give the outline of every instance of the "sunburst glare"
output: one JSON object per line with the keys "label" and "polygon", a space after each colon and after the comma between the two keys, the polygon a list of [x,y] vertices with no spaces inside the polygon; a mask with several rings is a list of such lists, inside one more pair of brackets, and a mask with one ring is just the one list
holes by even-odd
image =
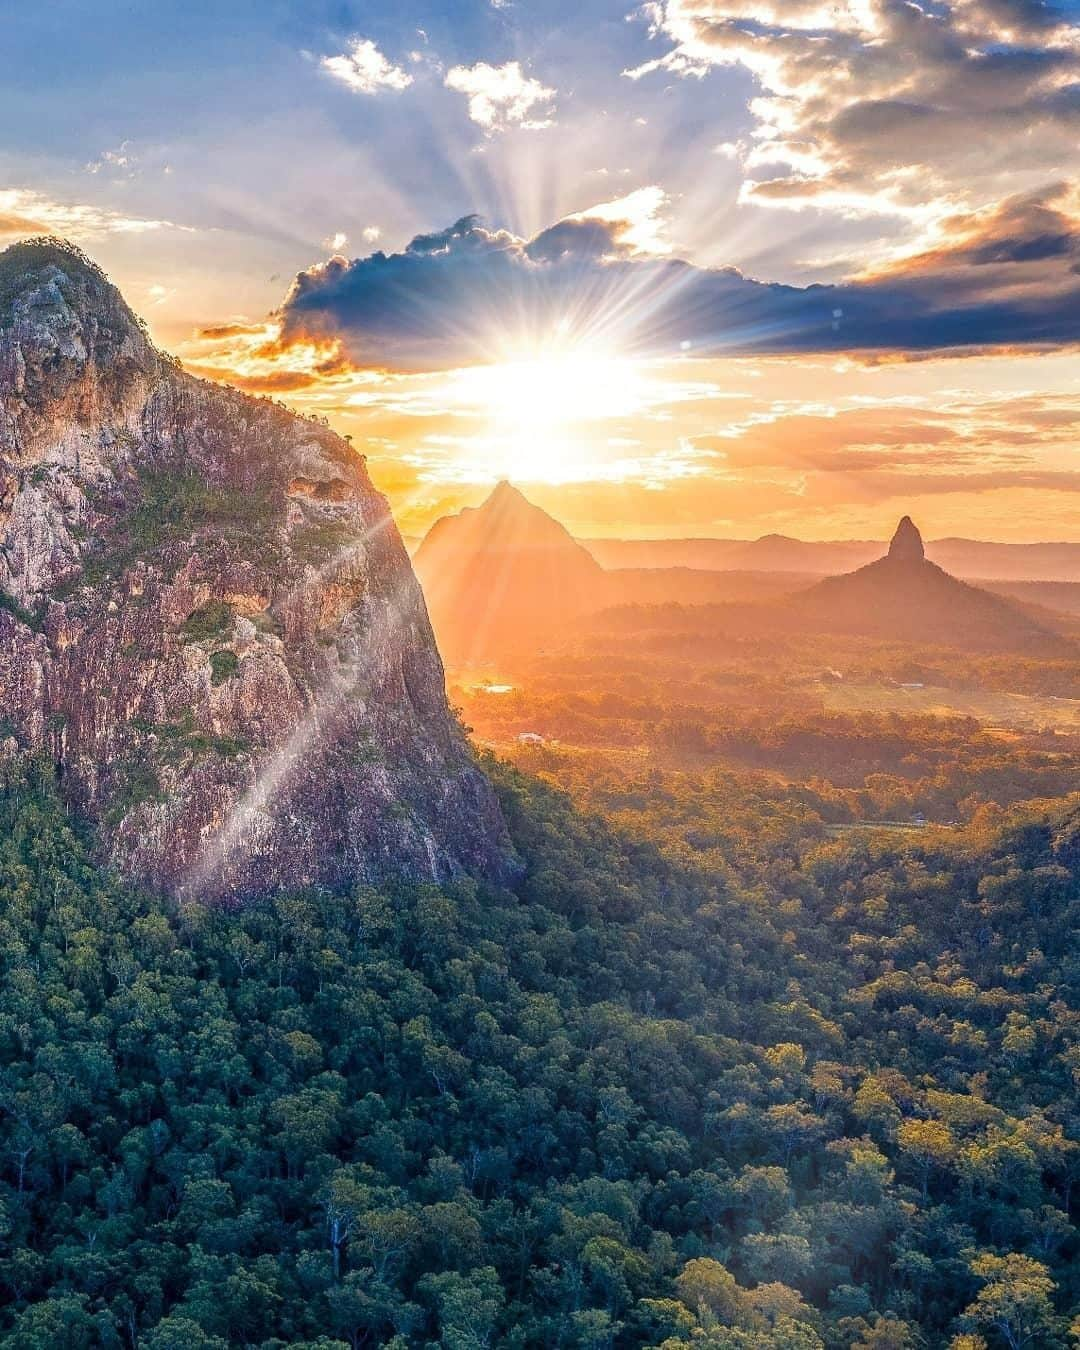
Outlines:
{"label": "sunburst glare", "polygon": [[524,481],[565,482],[596,472],[594,448],[599,424],[635,414],[643,406],[648,378],[637,361],[570,348],[454,371],[445,387],[449,405],[478,419],[477,433],[459,455],[461,476],[476,478],[514,477]]}

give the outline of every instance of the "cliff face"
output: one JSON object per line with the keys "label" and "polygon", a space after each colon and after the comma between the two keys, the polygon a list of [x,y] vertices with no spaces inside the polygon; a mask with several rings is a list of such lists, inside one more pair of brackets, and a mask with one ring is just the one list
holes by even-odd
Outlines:
{"label": "cliff face", "polygon": [[421,595],[386,502],[373,488],[361,457],[331,431],[267,403],[190,378],[154,349],[115,288],[79,253],[54,241],[17,245],[0,255],[0,715],[8,741],[52,754],[72,804],[99,821],[113,859],[129,874],[182,895],[240,896],[308,883],[338,886],[395,875],[439,879],[463,871],[498,877],[506,871],[508,843],[496,801],[448,710],[440,662]]}

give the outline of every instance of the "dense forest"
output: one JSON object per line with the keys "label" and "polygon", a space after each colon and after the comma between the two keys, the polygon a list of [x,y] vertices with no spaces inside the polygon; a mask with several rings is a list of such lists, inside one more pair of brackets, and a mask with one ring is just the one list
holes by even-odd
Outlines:
{"label": "dense forest", "polygon": [[0,791],[0,1345],[7,1350],[208,1350],[227,1347],[701,1347],[705,1350],[1054,1350],[1080,1332],[1080,1245],[1071,1218],[1080,1171],[1075,933],[1080,912],[1080,798],[978,807],[962,828],[906,831],[837,826],[814,791],[739,773],[616,775],[569,755],[557,775],[490,763],[525,872],[513,891],[454,886],[289,894],[240,909],[172,905],[120,885],[93,864],[92,839],[63,812],[47,767],[9,758]]}

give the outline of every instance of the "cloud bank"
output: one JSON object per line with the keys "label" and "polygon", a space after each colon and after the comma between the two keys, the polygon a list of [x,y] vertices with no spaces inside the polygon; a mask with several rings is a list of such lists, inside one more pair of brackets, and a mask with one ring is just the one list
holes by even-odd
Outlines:
{"label": "cloud bank", "polygon": [[351,261],[338,256],[298,274],[279,313],[283,341],[336,342],[355,365],[407,370],[439,369],[579,343],[632,356],[687,354],[720,356],[847,351],[917,353],[947,349],[1072,344],[1080,340],[1080,201],[1068,185],[1056,184],[1036,193],[1020,194],[991,207],[959,212],[942,220],[932,248],[841,284],[798,287],[754,280],[731,268],[711,269],[641,251],[642,212],[655,218],[658,198],[642,193],[563,219],[530,239],[488,227],[476,216],[465,216],[444,230],[416,237],[398,254],[379,251]]}
{"label": "cloud bank", "polygon": [[1080,127],[1080,29],[1074,8],[1033,0],[951,0],[921,5],[902,0],[763,0],[657,0],[643,8],[655,35],[672,44],[666,54],[625,73],[637,80],[659,71],[698,77],[715,67],[741,66],[754,76],[762,93],[749,104],[754,123],[743,197],[764,206],[837,208],[845,212],[909,215],[915,221],[934,219],[943,198],[981,204],[1078,164],[1077,132]]}
{"label": "cloud bank", "polygon": [[59,202],[35,190],[23,188],[0,188],[0,246],[10,240],[33,235],[54,234],[81,241],[92,241],[107,235],[135,235],[158,231],[184,229],[169,220],[148,218],[130,215],[87,203]]}

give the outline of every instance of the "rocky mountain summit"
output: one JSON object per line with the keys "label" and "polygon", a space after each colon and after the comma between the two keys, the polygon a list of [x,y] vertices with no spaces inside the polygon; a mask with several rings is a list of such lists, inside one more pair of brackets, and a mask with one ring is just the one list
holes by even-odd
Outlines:
{"label": "rocky mountain summit", "polygon": [[0,716],[6,753],[28,748],[52,756],[71,804],[100,822],[112,858],[128,874],[181,895],[241,896],[304,884],[346,885],[394,875],[438,879],[464,871],[499,877],[508,866],[506,834],[495,797],[447,706],[442,669],[421,594],[386,502],[373,488],[362,458],[329,429],[273,404],[194,379],[156,349],[115,288],[81,252],[57,240],[36,240],[0,253]]}
{"label": "rocky mountain summit", "polygon": [[562,525],[504,479],[480,506],[438,519],[415,553],[415,567],[423,585],[440,645],[450,659],[469,665],[512,649],[536,647],[539,634],[560,634],[568,620],[610,601],[606,573]]}
{"label": "rocky mountain summit", "polygon": [[1047,656],[1075,654],[1075,644],[1058,629],[1063,616],[1013,601],[962,581],[926,559],[921,533],[908,515],[901,518],[885,556],[854,571],[823,580],[790,600],[803,617],[827,631],[847,631],[901,641],[928,643],[986,651],[1023,651]]}
{"label": "rocky mountain summit", "polygon": [[925,558],[925,549],[921,533],[910,517],[906,515],[901,518],[890,542],[887,557],[897,562],[922,562]]}

